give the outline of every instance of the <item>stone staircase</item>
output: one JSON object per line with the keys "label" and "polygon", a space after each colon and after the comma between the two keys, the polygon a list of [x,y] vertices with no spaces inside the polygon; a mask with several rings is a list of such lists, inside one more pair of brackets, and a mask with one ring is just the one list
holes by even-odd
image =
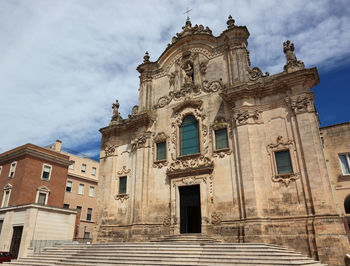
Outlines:
{"label": "stone staircase", "polygon": [[180,241],[178,242],[155,242],[129,243],[88,244],[65,244],[54,247],[46,248],[45,251],[37,255],[19,259],[9,263],[4,263],[4,265],[85,265],[183,265],[278,265],[323,265],[307,257],[302,254],[281,246],[267,244],[239,243],[235,244],[221,243],[206,243],[184,242]]}
{"label": "stone staircase", "polygon": [[187,242],[200,243],[208,243],[223,242],[221,241],[220,241],[216,238],[211,237],[207,235],[199,233],[190,233],[192,234],[187,234],[169,235],[163,236],[156,240],[151,242],[184,242],[189,243]]}

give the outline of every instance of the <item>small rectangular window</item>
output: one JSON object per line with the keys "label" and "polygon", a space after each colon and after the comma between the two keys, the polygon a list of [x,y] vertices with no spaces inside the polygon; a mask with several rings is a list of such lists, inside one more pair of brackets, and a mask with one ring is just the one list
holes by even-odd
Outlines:
{"label": "small rectangular window", "polygon": [[290,154],[289,150],[285,150],[281,151],[276,151],[275,154],[276,163],[277,169],[277,173],[280,175],[285,174],[289,174],[293,173],[292,165],[291,161]]}
{"label": "small rectangular window", "polygon": [[161,142],[156,144],[157,152],[156,160],[158,161],[159,160],[166,160],[166,142]]}
{"label": "small rectangular window", "polygon": [[90,186],[89,191],[89,196],[92,197],[94,196],[94,187],[92,186]]}
{"label": "small rectangular window", "polygon": [[66,184],[66,192],[71,192],[72,190],[72,181],[67,181]]}
{"label": "small rectangular window", "polygon": [[84,232],[84,237],[85,239],[89,239],[90,237],[90,232]]}
{"label": "small rectangular window", "polygon": [[119,194],[126,194],[127,188],[127,177],[120,177],[119,180]]}
{"label": "small rectangular window", "polygon": [[5,193],[4,197],[4,200],[2,206],[3,207],[8,207],[9,200],[10,192],[11,191],[7,190],[3,192]]}
{"label": "small rectangular window", "polygon": [[39,193],[38,200],[38,202],[36,203],[43,205],[45,205],[46,201],[46,198],[47,194],[45,193]]}
{"label": "small rectangular window", "polygon": [[84,193],[84,184],[79,184],[78,194],[83,195]]}
{"label": "small rectangular window", "polygon": [[87,211],[87,213],[86,220],[91,221],[92,219],[92,208],[88,208]]}
{"label": "small rectangular window", "polygon": [[63,208],[65,209],[69,209],[69,206],[71,205],[67,204],[63,204]]}
{"label": "small rectangular window", "polygon": [[228,141],[227,132],[227,128],[222,128],[224,129],[215,130],[215,141],[217,151],[219,149],[228,148]]}
{"label": "small rectangular window", "polygon": [[96,176],[96,167],[92,167],[92,175],[95,176]]}
{"label": "small rectangular window", "polygon": [[78,212],[81,212],[82,208],[82,206],[77,206],[76,208]]}
{"label": "small rectangular window", "polygon": [[339,156],[341,167],[343,174],[344,175],[349,175],[350,173],[350,153],[348,154],[343,154],[339,155]]}
{"label": "small rectangular window", "polygon": [[9,178],[13,178],[15,173],[16,167],[17,162],[12,162],[14,163],[11,163],[9,175]]}
{"label": "small rectangular window", "polygon": [[2,171],[2,166],[0,166],[0,176]]}
{"label": "small rectangular window", "polygon": [[42,180],[47,180],[47,182],[50,178],[51,172],[52,167],[49,165],[44,164],[43,166],[42,175]]}
{"label": "small rectangular window", "polygon": [[84,173],[86,172],[86,164],[82,164],[81,172]]}
{"label": "small rectangular window", "polygon": [[72,161],[72,164],[69,165],[69,169],[74,170],[75,166],[75,161]]}

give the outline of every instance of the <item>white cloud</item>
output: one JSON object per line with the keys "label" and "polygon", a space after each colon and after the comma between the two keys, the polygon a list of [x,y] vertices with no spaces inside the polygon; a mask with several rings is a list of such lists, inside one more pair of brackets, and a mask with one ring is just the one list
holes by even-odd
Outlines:
{"label": "white cloud", "polygon": [[229,1],[122,1],[44,1],[15,1],[0,1],[0,109],[2,129],[0,133],[0,153],[28,141],[43,146],[59,138],[63,140],[63,145],[72,148],[77,147],[93,155],[89,143],[99,141],[100,135],[98,129],[108,125],[112,113],[111,105],[117,97],[121,105],[121,112],[124,117],[130,112],[131,107],[137,103],[139,82],[136,68],[141,62],[146,49],[150,52],[151,60],[156,60],[164,50],[176,32],[180,32],[187,16],[183,14],[188,5],[192,9],[191,14],[192,24],[203,24],[210,27],[215,35],[219,35],[226,27],[227,16],[232,13],[237,25],[246,25],[251,34],[249,44],[252,65],[272,73],[281,72],[285,61],[281,43],[290,38],[295,44],[297,57],[304,61],[306,65],[331,68],[342,63],[342,58],[349,58],[350,34],[348,27],[350,23],[350,11],[346,1]]}

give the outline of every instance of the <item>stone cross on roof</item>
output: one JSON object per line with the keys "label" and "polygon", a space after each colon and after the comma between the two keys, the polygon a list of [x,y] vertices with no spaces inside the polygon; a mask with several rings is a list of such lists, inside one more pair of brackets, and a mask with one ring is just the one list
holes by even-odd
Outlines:
{"label": "stone cross on roof", "polygon": [[189,13],[189,12],[193,10],[188,8],[187,7],[187,11],[183,13],[186,14],[187,12],[187,19],[185,20],[189,21],[190,20]]}

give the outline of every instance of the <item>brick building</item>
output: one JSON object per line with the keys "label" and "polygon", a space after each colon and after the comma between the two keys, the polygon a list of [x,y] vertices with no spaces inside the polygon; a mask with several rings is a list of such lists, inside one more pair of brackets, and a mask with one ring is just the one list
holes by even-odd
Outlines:
{"label": "brick building", "polygon": [[0,246],[2,251],[10,250],[16,256],[22,256],[26,255],[31,244],[37,241],[65,241],[72,240],[74,231],[74,227],[76,212],[72,210],[67,210],[62,208],[64,199],[68,168],[71,163],[68,156],[36,146],[32,144],[26,144],[1,154],[0,155],[0,197],[1,201],[0,216]]}
{"label": "brick building", "polygon": [[74,153],[67,152],[61,149],[62,143],[58,140],[53,144],[47,147],[66,156],[68,156],[71,163],[68,169],[68,174],[67,181],[65,184],[65,192],[64,196],[63,207],[69,209],[74,209],[78,211],[78,216],[75,236],[75,240],[82,241],[90,241],[94,230],[95,224],[96,195],[97,189],[99,165],[100,163],[86,156],[72,154]]}

